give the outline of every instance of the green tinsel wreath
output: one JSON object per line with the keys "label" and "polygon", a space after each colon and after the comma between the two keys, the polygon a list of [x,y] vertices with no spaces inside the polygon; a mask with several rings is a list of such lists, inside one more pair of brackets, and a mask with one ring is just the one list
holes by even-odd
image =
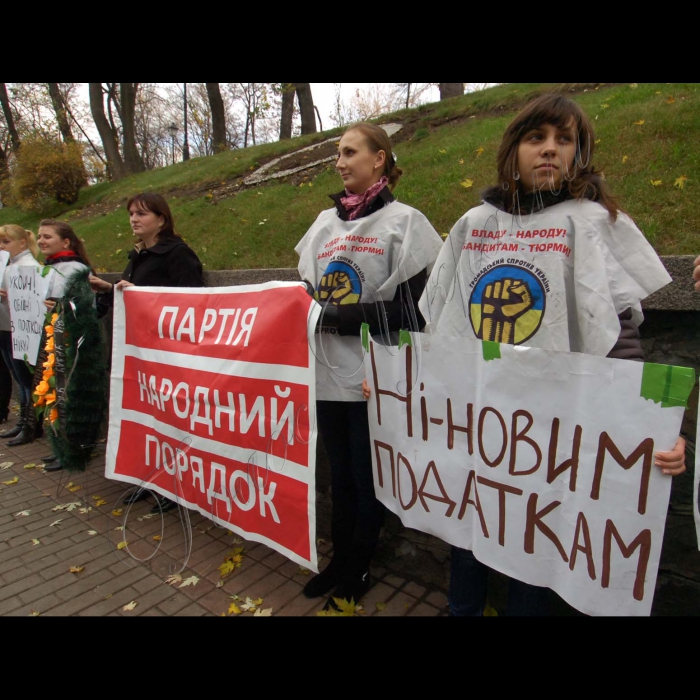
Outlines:
{"label": "green tinsel wreath", "polygon": [[[47,418],[45,426],[54,450],[64,468],[70,471],[85,471],[99,433],[107,403],[107,368],[104,355],[104,338],[101,323],[98,319],[94,303],[94,294],[88,281],[89,270],[82,270],[74,273],[68,278],[62,299],[53,311],[59,314],[54,335],[56,346],[55,353],[57,358],[64,352],[65,363],[57,361],[55,368],[59,418],[52,424]],[[37,376],[41,375],[46,357],[44,336],[36,366]],[[63,332],[59,330],[62,324]]]}

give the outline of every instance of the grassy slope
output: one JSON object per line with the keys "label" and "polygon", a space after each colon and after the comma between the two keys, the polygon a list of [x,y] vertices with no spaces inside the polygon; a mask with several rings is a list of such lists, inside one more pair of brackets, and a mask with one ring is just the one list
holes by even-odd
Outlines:
{"label": "grassy slope", "polygon": [[[326,194],[340,190],[341,184],[331,165],[300,186],[287,182],[271,182],[224,199],[208,196],[206,190],[247,174],[271,158],[340,133],[336,131],[192,160],[115,183],[105,183],[86,189],[71,211],[60,212],[85,240],[96,268],[112,271],[122,270],[133,239],[123,205],[130,194],[146,190],[168,193],[178,230],[198,253],[208,269],[295,267],[297,262],[293,248],[321,209],[331,206]],[[606,85],[571,94],[591,117],[597,133],[596,160],[623,206],[637,222],[659,254],[696,254],[699,250],[700,211],[693,200],[700,181],[700,84]],[[382,121],[408,121],[411,138],[397,144],[395,149],[405,174],[396,191],[397,198],[423,211],[442,234],[469,208],[479,203],[479,192],[495,180],[495,154],[504,129],[522,103],[534,92],[557,86],[537,84],[508,84],[448,101],[388,115]],[[0,223],[18,223],[35,231],[40,217],[7,208],[0,210]],[[673,184],[681,174],[689,179],[682,190]],[[461,185],[469,179],[474,183],[469,189]],[[651,180],[663,182],[653,187]]]}

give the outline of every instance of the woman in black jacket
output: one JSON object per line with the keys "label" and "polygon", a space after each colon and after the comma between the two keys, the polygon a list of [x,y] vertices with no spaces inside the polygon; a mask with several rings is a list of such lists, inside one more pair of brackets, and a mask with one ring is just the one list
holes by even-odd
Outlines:
{"label": "woman in black jacket", "polygon": [[[132,197],[127,204],[131,228],[139,240],[129,254],[129,261],[116,288],[120,290],[130,286],[204,287],[202,264],[192,249],[175,233],[173,217],[167,202],[161,195],[153,193],[142,193]],[[93,289],[97,293],[97,304],[100,315],[106,314],[113,304],[115,286],[95,276],[91,276],[90,281]],[[160,498],[153,509],[154,513],[171,510],[178,505],[167,498]],[[147,498],[149,491],[136,489],[124,502],[131,503]]]}

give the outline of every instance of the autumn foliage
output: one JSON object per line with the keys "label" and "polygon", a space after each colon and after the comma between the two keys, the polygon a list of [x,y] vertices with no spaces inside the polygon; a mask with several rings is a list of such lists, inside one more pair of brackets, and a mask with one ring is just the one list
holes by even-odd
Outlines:
{"label": "autumn foliage", "polygon": [[77,201],[80,188],[84,181],[85,175],[80,145],[73,143],[62,143],[55,139],[38,136],[24,138],[13,168],[9,192],[12,202],[25,211],[41,211],[56,203],[70,205]]}

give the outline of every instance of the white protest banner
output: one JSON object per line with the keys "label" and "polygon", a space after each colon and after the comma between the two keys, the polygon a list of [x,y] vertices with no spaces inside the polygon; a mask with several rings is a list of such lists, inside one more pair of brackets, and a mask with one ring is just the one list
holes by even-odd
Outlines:
{"label": "white protest banner", "polygon": [[133,287],[115,294],[113,349],[106,476],[146,487],[206,516],[222,526],[274,548],[296,562],[317,572],[315,505],[315,369],[313,329],[320,309],[299,283],[273,282],[259,285],[218,288]]}
{"label": "white protest banner", "polygon": [[472,551],[478,560],[507,575],[534,585],[551,587],[575,608],[592,615],[649,615],[653,598],[671,482],[654,464],[654,451],[672,449],[678,437],[685,403],[694,381],[694,370],[434,335],[410,334],[410,343],[400,348],[381,346],[365,336],[365,369],[372,391],[369,408],[375,488],[378,498],[409,527],[435,535],[452,544]]}
{"label": "white protest banner", "polygon": [[8,288],[8,300],[10,308],[13,351],[14,359],[26,360],[31,366],[36,364],[44,322],[47,310],[44,304],[50,277],[42,275],[41,269],[33,266],[25,265],[11,265],[7,268]]}

